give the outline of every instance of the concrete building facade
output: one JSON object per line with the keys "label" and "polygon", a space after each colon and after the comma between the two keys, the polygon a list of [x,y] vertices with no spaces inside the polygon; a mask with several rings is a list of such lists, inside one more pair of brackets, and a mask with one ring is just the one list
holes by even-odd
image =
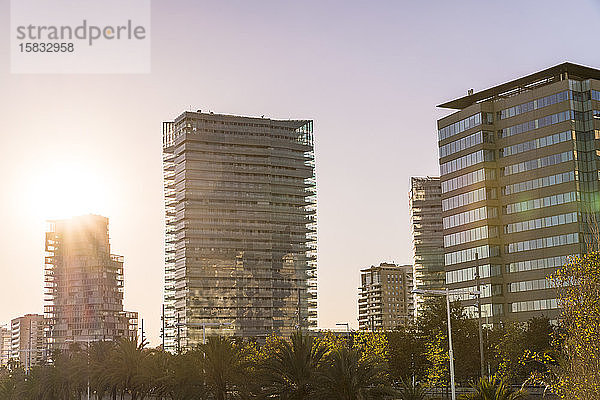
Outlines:
{"label": "concrete building facade", "polygon": [[40,364],[44,361],[46,354],[46,346],[44,336],[44,316],[40,314],[27,314],[23,316],[16,318],[11,321],[11,348],[10,359],[27,371],[32,367]]}
{"label": "concrete building facade", "polygon": [[0,367],[7,366],[9,362],[11,354],[11,339],[12,335],[10,325],[8,326],[0,326]]}
{"label": "concrete building facade", "polygon": [[46,234],[46,262],[45,266],[46,300],[45,310],[47,342],[51,350],[58,349],[65,350],[73,343],[85,343],[104,340],[116,340],[123,337],[136,338],[137,332],[137,313],[123,311],[123,268],[124,260],[122,256],[111,254],[109,235],[108,218],[96,215],[86,215],[69,219],[51,221],[49,230]]}
{"label": "concrete building facade", "polygon": [[296,328],[306,329],[316,327],[316,185],[314,165],[313,124],[311,120],[278,120],[198,112],[183,112],[173,121],[163,123],[163,155],[166,213],[165,303],[165,348],[170,351],[193,346],[203,340],[203,335],[226,335],[263,338],[272,333],[288,335]]}
{"label": "concrete building facade", "polygon": [[[599,166],[600,110],[600,70],[569,63],[565,63],[513,81],[445,103],[439,107],[458,110],[438,122],[446,283],[451,288],[474,288],[478,271],[481,278],[483,314],[490,322],[509,320],[523,321],[543,314],[554,320],[559,315],[555,291],[546,277],[566,262],[569,256],[584,253],[597,240]],[[466,305],[472,306],[475,301],[463,295]]]}
{"label": "concrete building facade", "polygon": [[359,330],[391,330],[401,325],[405,325],[414,318],[414,296],[412,292],[414,288],[413,265],[399,265],[388,263],[382,263],[378,266],[374,266],[361,270],[361,284],[359,288],[358,313]]}
{"label": "concrete building facade", "polygon": [[[439,289],[445,287],[444,256],[442,217],[441,185],[439,177],[412,177],[409,198],[410,221],[412,238],[413,262],[413,272],[416,289]],[[414,295],[414,308],[416,317],[427,298],[421,295]]]}

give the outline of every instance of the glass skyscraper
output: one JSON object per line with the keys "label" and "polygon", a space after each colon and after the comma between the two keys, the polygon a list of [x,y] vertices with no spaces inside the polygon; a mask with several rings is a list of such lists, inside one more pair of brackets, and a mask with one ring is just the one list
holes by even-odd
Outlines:
{"label": "glass skyscraper", "polygon": [[163,155],[166,213],[166,240],[164,341],[166,349],[171,351],[200,344],[205,336],[218,334],[263,339],[270,334],[288,335],[295,329],[316,328],[316,185],[314,165],[313,124],[311,120],[278,120],[198,112],[183,112],[175,121],[163,122]]}
{"label": "glass skyscraper", "polygon": [[[413,261],[413,270],[415,287],[419,289],[442,289],[445,285],[442,222],[441,186],[439,177],[411,177],[411,190],[409,194],[410,221],[412,237]],[[416,317],[422,308],[427,296],[414,295],[414,309]]]}
{"label": "glass skyscraper", "polygon": [[[446,282],[450,288],[475,288],[477,270],[481,276],[483,315],[490,322],[513,320],[521,321],[543,314],[554,320],[559,315],[555,291],[546,277],[567,261],[569,255],[581,254],[597,242],[599,163],[600,70],[569,63],[565,63],[512,81],[445,103],[439,107],[458,110],[438,122],[438,131],[441,178],[444,254]],[[474,301],[469,295],[463,295],[464,305],[474,307]]]}

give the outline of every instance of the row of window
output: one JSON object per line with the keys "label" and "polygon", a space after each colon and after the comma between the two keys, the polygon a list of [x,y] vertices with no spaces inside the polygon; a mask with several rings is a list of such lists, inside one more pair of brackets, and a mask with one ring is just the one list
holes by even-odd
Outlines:
{"label": "row of window", "polygon": [[549,106],[555,104],[571,99],[569,91],[565,91],[541,98],[505,109],[501,110],[500,115],[500,119],[504,119],[516,116],[517,115],[531,111]]}
{"label": "row of window", "polygon": [[[461,293],[452,294],[450,297],[451,302],[457,301],[461,301],[461,302],[476,298],[477,286],[472,286],[470,287],[460,288]],[[487,298],[491,297],[492,293],[492,284],[481,284],[479,290],[481,294],[481,298]],[[494,289],[498,289],[495,288],[499,285],[494,285]],[[496,295],[496,293],[493,294]]]}
{"label": "row of window", "polygon": [[555,154],[510,165],[506,166],[502,170],[505,176],[532,170],[546,167],[568,161],[571,161],[573,158],[573,151],[563,152],[564,153]]}
{"label": "row of window", "polygon": [[443,228],[446,229],[481,220],[488,218],[497,218],[497,207],[484,207],[486,206],[470,210],[453,215],[449,216],[443,218]]}
{"label": "row of window", "polygon": [[503,187],[503,194],[508,195],[521,192],[540,188],[550,186],[567,182],[573,181],[575,177],[574,171],[568,171],[570,172],[560,173],[555,175],[547,176],[513,184],[507,185]]}
{"label": "row of window", "polygon": [[[449,284],[458,283],[477,279],[476,278],[476,273],[477,267],[469,267],[461,269],[452,271],[446,271],[446,283]],[[487,264],[479,266],[480,278],[487,278],[495,276],[499,276],[501,273],[501,265],[494,265]]]}
{"label": "row of window", "polygon": [[499,152],[500,157],[505,157],[536,149],[571,140],[573,136],[573,132],[569,130],[529,141],[520,143],[502,148]]}
{"label": "row of window", "polygon": [[541,198],[540,198],[509,204],[504,207],[504,213],[509,214],[531,210],[546,207],[567,203],[571,202],[576,201],[576,192],[568,192]]}
{"label": "row of window", "polygon": [[528,260],[516,262],[511,263],[506,265],[506,273],[515,273],[541,269],[554,268],[560,267],[568,262],[568,256],[560,256],[538,259]]}
{"label": "row of window", "polygon": [[595,90],[591,90],[591,98],[597,101],[600,101],[600,92]]}
{"label": "row of window", "polygon": [[449,247],[458,245],[478,240],[485,239],[498,236],[498,231],[497,227],[493,226],[490,227],[486,226],[474,228],[471,229],[447,235],[444,236],[444,247]]}
{"label": "row of window", "polygon": [[445,163],[441,164],[440,169],[441,175],[445,175],[468,167],[474,165],[478,163],[492,161],[495,159],[493,150],[480,150],[475,152],[474,152]]}
{"label": "row of window", "polygon": [[571,90],[580,92],[585,91],[589,91],[590,89],[590,81],[589,79],[580,81],[578,80],[569,79],[569,87]]}
{"label": "row of window", "polygon": [[579,243],[579,237],[578,232],[560,235],[529,240],[511,243],[506,246],[506,253],[512,253],[533,250],[546,248]]}
{"label": "row of window", "polygon": [[504,226],[504,233],[513,233],[556,226],[570,223],[577,222],[577,212],[568,213],[523,221],[512,223]]}
{"label": "row of window", "polygon": [[491,257],[495,257],[499,255],[499,246],[493,246],[483,245],[472,248],[461,250],[454,252],[444,254],[445,260],[445,266],[447,266],[459,263],[468,262],[474,261],[477,254],[478,259],[482,259]]}
{"label": "row of window", "polygon": [[484,168],[474,171],[468,173],[443,182],[441,184],[442,193],[445,193],[486,180],[486,179],[491,180],[495,179],[495,169],[482,169]]}
{"label": "row of window", "polygon": [[[489,303],[481,305],[481,314],[482,318],[504,315],[503,304],[492,304]],[[465,306],[464,310],[466,314],[470,318],[478,318],[478,309],[477,305],[472,305],[470,306]]]}
{"label": "row of window", "polygon": [[444,157],[469,148],[479,144],[486,143],[493,143],[494,139],[494,134],[490,131],[480,131],[475,133],[452,142],[442,146],[439,148],[440,158]]}
{"label": "row of window", "polygon": [[511,312],[517,312],[536,311],[554,309],[558,308],[558,303],[556,299],[543,299],[539,300],[536,300],[517,302],[511,304]]}
{"label": "row of window", "polygon": [[442,210],[445,211],[449,210],[476,202],[484,200],[487,198],[491,199],[495,199],[497,197],[496,193],[496,189],[492,188],[492,189],[481,188],[475,190],[451,197],[447,199],[442,200]]}
{"label": "row of window", "polygon": [[460,133],[468,129],[481,125],[482,121],[482,116],[481,112],[476,114],[468,117],[457,122],[447,126],[443,128],[438,131],[438,140],[440,141],[452,136]]}
{"label": "row of window", "polygon": [[532,280],[510,283],[508,286],[510,292],[518,292],[548,289],[554,287],[551,281],[547,279],[535,279],[537,280]]}
{"label": "row of window", "polygon": [[546,116],[541,118],[516,125],[512,126],[502,129],[501,134],[502,137],[507,137],[523,133],[532,130],[555,124],[562,122],[567,120],[574,119],[574,114],[570,111],[565,111],[559,113]]}

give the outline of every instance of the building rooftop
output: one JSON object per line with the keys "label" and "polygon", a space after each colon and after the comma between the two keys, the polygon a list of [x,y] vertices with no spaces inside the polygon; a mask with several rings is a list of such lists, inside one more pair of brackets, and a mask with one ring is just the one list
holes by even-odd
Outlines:
{"label": "building rooftop", "polygon": [[587,79],[591,78],[600,80],[600,70],[585,66],[566,62],[549,68],[503,84],[475,93],[438,105],[441,108],[454,109],[461,110],[473,104],[488,100],[508,97],[545,85],[558,81],[572,78]]}

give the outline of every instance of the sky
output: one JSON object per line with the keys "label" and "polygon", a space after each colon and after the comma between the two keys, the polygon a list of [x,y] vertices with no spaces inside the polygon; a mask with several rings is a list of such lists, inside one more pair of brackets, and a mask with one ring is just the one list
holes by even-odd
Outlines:
{"label": "sky", "polygon": [[[43,313],[44,222],[67,205],[71,214],[96,213],[109,217],[112,252],[125,256],[125,309],[139,311],[152,344],[158,344],[162,301],[164,221],[161,154],[161,122],[175,118],[184,111],[200,109],[228,114],[314,120],[318,194],[318,265],[319,327],[332,328],[339,322],[356,327],[359,270],[383,262],[412,263],[408,202],[410,176],[439,176],[435,120],[450,113],[435,106],[466,94],[468,89],[481,90],[566,61],[600,68],[599,35],[600,1],[527,1],[482,2],[478,1],[212,1],[152,1],[152,61],[150,74],[10,74],[9,28],[0,33],[0,174],[3,184],[0,199],[0,324],[25,313]],[[9,27],[9,0],[0,0],[0,26]]]}

